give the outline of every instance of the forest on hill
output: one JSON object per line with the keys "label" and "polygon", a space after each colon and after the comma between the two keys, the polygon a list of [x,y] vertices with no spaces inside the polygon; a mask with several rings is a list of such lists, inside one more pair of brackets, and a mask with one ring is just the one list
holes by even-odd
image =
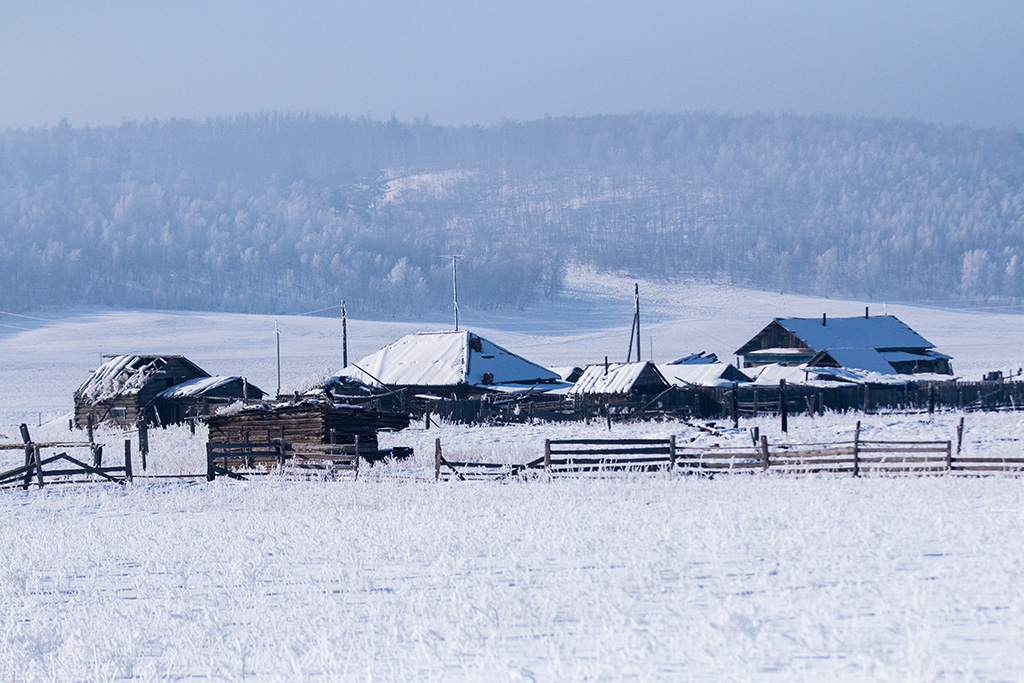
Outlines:
{"label": "forest on hill", "polygon": [[460,254],[460,299],[477,308],[518,306],[559,293],[568,263],[653,276],[712,279],[772,290],[903,300],[999,300],[1024,298],[1024,136],[1016,132],[898,120],[786,115],[734,116],[696,113],[558,118],[481,127],[305,115],[261,115],[212,120],[128,122],[115,127],[0,130],[0,309],[13,310],[76,304],[297,314],[347,300],[352,311],[394,314],[450,306],[451,254]]}

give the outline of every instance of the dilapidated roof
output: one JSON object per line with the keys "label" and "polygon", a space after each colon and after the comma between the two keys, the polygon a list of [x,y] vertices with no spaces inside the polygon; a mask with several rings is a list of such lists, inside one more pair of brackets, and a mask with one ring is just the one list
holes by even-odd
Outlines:
{"label": "dilapidated roof", "polygon": [[631,392],[642,376],[650,377],[656,382],[660,382],[667,388],[669,384],[658,370],[654,363],[644,362],[620,363],[591,365],[586,368],[581,376],[567,393],[568,396],[591,394],[592,395],[606,395],[627,394]]}
{"label": "dilapidated roof", "polygon": [[557,382],[561,379],[555,372],[523,358],[492,342],[469,331],[415,333],[405,336],[343,370],[340,374],[377,386],[398,387],[405,386],[428,387],[446,387],[469,385],[482,387],[513,384],[526,385]]}
{"label": "dilapidated roof", "polygon": [[202,378],[209,374],[184,357],[176,355],[115,355],[105,357],[105,362],[74,392],[77,398],[94,403],[113,397],[136,395],[154,375],[160,372],[171,358],[180,361]]}

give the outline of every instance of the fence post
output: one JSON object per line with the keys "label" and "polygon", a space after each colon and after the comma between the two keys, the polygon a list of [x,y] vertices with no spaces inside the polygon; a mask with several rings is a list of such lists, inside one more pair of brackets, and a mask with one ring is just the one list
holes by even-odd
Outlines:
{"label": "fence post", "polygon": [[429,430],[430,428],[431,407],[428,405],[425,412],[424,425],[424,430]]}
{"label": "fence post", "polygon": [[964,430],[964,417],[961,417],[957,429],[957,444],[956,453],[958,457],[961,452],[963,434]]}
{"label": "fence post", "polygon": [[125,439],[124,444],[124,459],[125,477],[128,482],[131,482],[133,478],[132,459],[131,450],[131,443],[130,439]]}
{"label": "fence post", "polygon": [[86,424],[88,440],[91,444],[94,440],[93,417],[90,411],[86,416]]}
{"label": "fence post", "polygon": [[761,436],[760,441],[761,452],[762,460],[762,467],[764,471],[768,470],[770,466],[769,454],[767,436]]}
{"label": "fence post", "polygon": [[866,383],[864,386],[863,411],[866,416],[869,412],[869,386]]}
{"label": "fence post", "polygon": [[733,381],[731,389],[731,415],[734,429],[738,427],[738,396],[737,383]]}
{"label": "fence post", "polygon": [[33,456],[38,484],[41,489],[44,485],[43,478],[43,471],[41,462],[40,447],[37,445],[33,445]]}
{"label": "fence post", "polygon": [[780,396],[779,400],[780,406],[781,432],[788,433],[788,406],[786,400],[786,396],[785,392],[786,388],[786,380],[781,378],[779,384]]}
{"label": "fence post", "polygon": [[946,469],[947,471],[951,471],[952,465],[952,446],[951,441],[947,440],[945,443],[946,447],[945,461]]}
{"label": "fence post", "polygon": [[103,445],[99,444],[92,444],[93,458],[93,467],[99,469],[102,465]]}
{"label": "fence post", "polygon": [[673,433],[669,439],[670,472],[671,473],[675,473],[676,463],[676,437]]}
{"label": "fence post", "polygon": [[356,435],[354,438],[355,453],[356,473],[356,480],[358,477],[358,465],[361,455],[362,445],[360,436]]}
{"label": "fence post", "polygon": [[550,457],[551,455],[550,440],[545,438],[544,443],[544,456],[543,467],[545,472],[548,472],[550,465]]}
{"label": "fence post", "polygon": [[929,383],[928,400],[928,414],[931,415],[935,412],[935,388],[934,383]]}
{"label": "fence post", "polygon": [[435,481],[439,481],[442,455],[442,451],[441,442],[440,438],[435,438]]}
{"label": "fence post", "polygon": [[139,449],[142,461],[142,468],[144,472],[147,468],[147,456],[149,451],[148,434],[148,426],[143,416],[138,423],[138,435]]}
{"label": "fence post", "polygon": [[853,450],[853,477],[859,477],[859,446],[860,438],[861,422],[857,421],[855,430]]}
{"label": "fence post", "polygon": [[[25,467],[32,465],[33,460],[33,447],[29,430],[26,423],[22,423],[19,428],[21,436],[25,445]],[[31,470],[27,470],[24,479],[23,488],[27,489],[31,481]]]}
{"label": "fence post", "polygon": [[215,478],[214,459],[212,452],[212,444],[208,442],[206,445],[207,455],[207,480],[212,482]]}
{"label": "fence post", "polygon": [[608,430],[611,431],[612,429],[612,423],[610,413],[610,404],[606,403],[604,407],[605,408],[605,412]]}

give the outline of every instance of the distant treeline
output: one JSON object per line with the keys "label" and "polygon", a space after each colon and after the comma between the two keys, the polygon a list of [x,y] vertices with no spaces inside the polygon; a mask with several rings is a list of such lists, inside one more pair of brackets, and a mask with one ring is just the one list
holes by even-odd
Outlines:
{"label": "distant treeline", "polygon": [[1024,136],[1018,133],[902,121],[832,117],[636,114],[509,123],[483,128],[298,115],[246,116],[223,120],[128,123],[115,127],[0,131],[0,306],[6,309],[84,303],[124,306],[298,313],[346,300],[361,310],[395,314],[450,305],[450,254],[460,254],[460,297],[471,307],[519,306],[560,291],[566,264],[576,262],[653,276],[711,277],[763,288],[892,299],[1024,298]]}

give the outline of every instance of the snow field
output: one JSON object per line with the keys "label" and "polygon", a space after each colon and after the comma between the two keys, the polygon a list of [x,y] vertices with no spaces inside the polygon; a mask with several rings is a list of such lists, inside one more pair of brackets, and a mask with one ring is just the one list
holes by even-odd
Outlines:
{"label": "snow field", "polygon": [[837,680],[1014,679],[1024,674],[1024,599],[1019,590],[1022,567],[1016,545],[1024,533],[1021,481],[1007,478],[805,479],[738,477],[715,479],[645,477],[503,484],[331,483],[269,481],[56,487],[1,496],[0,567],[0,676],[7,680],[107,680],[200,677],[231,680],[359,679],[580,680],[591,678]]}

